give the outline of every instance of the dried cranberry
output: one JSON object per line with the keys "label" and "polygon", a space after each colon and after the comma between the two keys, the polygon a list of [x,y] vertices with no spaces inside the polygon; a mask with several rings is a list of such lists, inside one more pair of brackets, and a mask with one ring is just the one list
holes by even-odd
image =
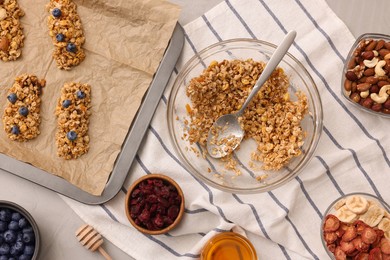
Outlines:
{"label": "dried cranberry", "polygon": [[163,227],[164,223],[164,221],[163,217],[159,214],[158,213],[154,219],[154,222],[155,226],[160,228]]}
{"label": "dried cranberry", "polygon": [[140,215],[139,214],[138,218],[140,221],[145,223],[149,221],[150,219],[150,213],[148,209],[144,209]]}
{"label": "dried cranberry", "polygon": [[170,206],[167,212],[167,216],[171,219],[174,220],[178,216],[179,210],[179,209],[176,205],[172,205],[171,208]]}
{"label": "dried cranberry", "polygon": [[140,182],[135,188],[131,195],[131,199],[129,203],[130,213],[131,218],[134,220],[135,224],[149,230],[157,230],[162,229],[172,224],[178,216],[182,199],[175,186],[162,179],[155,178],[153,179],[148,179]]}
{"label": "dried cranberry", "polygon": [[139,190],[141,189],[136,189],[132,192],[131,197],[134,198],[135,198],[139,196],[141,191]]}

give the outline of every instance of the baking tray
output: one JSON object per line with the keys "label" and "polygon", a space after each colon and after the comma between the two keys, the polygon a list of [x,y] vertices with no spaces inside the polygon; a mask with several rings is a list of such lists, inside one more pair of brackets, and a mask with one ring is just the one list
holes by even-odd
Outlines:
{"label": "baking tray", "polygon": [[80,189],[64,179],[42,170],[35,167],[30,164],[20,161],[0,153],[0,168],[6,171],[76,200],[86,204],[101,204],[113,198],[120,190],[128,174],[134,159],[141,144],[146,131],[164,91],[182,49],[184,42],[184,32],[182,27],[177,23],[169,43],[159,67],[156,72],[149,88],[145,95],[142,103],[134,119],[117,158],[105,188],[100,196],[95,196]]}

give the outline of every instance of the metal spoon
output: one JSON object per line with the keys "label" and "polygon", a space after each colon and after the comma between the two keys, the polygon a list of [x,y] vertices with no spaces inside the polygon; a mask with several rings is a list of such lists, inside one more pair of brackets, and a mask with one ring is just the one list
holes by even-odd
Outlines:
{"label": "metal spoon", "polygon": [[244,136],[244,131],[240,124],[239,119],[250,102],[280,62],[295,39],[296,33],[295,31],[290,31],[285,37],[282,42],[277,48],[271,57],[249,95],[239,111],[234,113],[221,116],[215,121],[208,134],[207,143],[207,150],[210,156],[216,158],[221,158],[234,151],[241,142]]}

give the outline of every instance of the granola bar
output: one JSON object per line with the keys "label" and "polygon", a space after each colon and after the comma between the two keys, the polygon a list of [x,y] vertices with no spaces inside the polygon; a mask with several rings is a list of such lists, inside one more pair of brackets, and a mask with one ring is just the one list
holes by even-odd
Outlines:
{"label": "granola bar", "polygon": [[8,102],[3,115],[3,121],[4,129],[10,139],[23,142],[34,138],[40,134],[39,127],[41,121],[40,114],[41,99],[42,89],[46,83],[45,79],[39,80],[35,75],[23,74],[23,75],[16,77],[14,84],[10,89],[7,96]]}
{"label": "granola bar", "polygon": [[91,88],[89,84],[75,83],[71,82],[69,83],[65,83],[61,91],[61,96],[58,100],[55,113],[57,120],[57,131],[56,135],[57,155],[67,160],[71,159],[75,159],[88,152],[89,148],[89,139],[88,130],[91,102]]}
{"label": "granola bar", "polygon": [[21,50],[24,45],[24,40],[23,27],[20,22],[20,18],[24,16],[24,12],[20,8],[16,0],[0,0],[0,59],[5,62],[9,61],[13,61],[21,56]]}
{"label": "granola bar", "polygon": [[85,58],[85,53],[82,47],[85,41],[81,20],[77,12],[77,5],[71,0],[51,0],[46,7],[47,11],[50,13],[47,20],[47,24],[49,29],[49,35],[51,36],[53,44],[55,48],[53,52],[53,57],[56,61],[58,69],[70,70],[73,67],[81,63]]}

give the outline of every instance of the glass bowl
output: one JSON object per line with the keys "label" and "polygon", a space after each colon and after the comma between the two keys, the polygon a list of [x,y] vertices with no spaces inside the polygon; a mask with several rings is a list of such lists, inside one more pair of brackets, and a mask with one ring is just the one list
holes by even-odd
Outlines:
{"label": "glass bowl", "polygon": [[306,134],[300,155],[290,160],[288,164],[278,170],[262,170],[259,166],[254,167],[250,159],[252,153],[256,148],[256,143],[252,140],[244,140],[232,156],[236,163],[236,170],[226,170],[226,162],[220,159],[215,159],[206,154],[206,148],[198,143],[191,144],[186,137],[188,128],[186,121],[190,120],[187,110],[192,101],[186,94],[186,89],[191,79],[200,75],[209,64],[226,60],[250,60],[266,62],[276,49],[275,45],[264,41],[248,39],[233,39],[214,44],[201,51],[187,62],[176,78],[168,102],[167,117],[170,136],[178,155],[188,171],[202,181],[214,187],[227,192],[238,193],[256,193],[268,191],[282,185],[297,175],[307,164],[311,158],[318,143],[322,130],[323,120],[322,105],[316,85],[304,66],[288,52],[277,67],[282,68],[289,79],[288,93],[292,101],[297,99],[295,93],[298,89],[308,97],[308,113],[304,118],[301,125]]}
{"label": "glass bowl", "polygon": [[[339,220],[350,226],[356,227],[356,230],[367,225],[375,229],[381,229],[384,225],[379,223],[384,219],[389,219],[389,221],[385,221],[390,223],[390,207],[386,202],[375,196],[370,194],[359,192],[355,192],[340,197],[331,203],[325,212],[320,228],[321,240],[325,250],[331,259],[335,259],[335,253],[331,252],[334,251],[338,245],[334,244],[342,240],[342,236],[344,233],[339,231],[344,228],[340,226],[336,232],[340,232],[335,242],[331,243],[327,243],[324,233],[324,226],[328,215],[336,216]],[[376,220],[375,217],[367,217],[371,214],[371,215],[375,214],[367,211],[376,212],[375,210],[368,209],[373,205],[374,208],[379,207],[384,210],[379,215],[379,212]],[[389,240],[390,237],[390,225],[386,223],[386,229],[382,235]],[[349,253],[349,258],[361,252],[356,249],[353,252]],[[362,252],[362,254],[369,253],[370,249],[377,247],[373,245],[369,248],[367,248],[368,252]],[[353,209],[356,213],[350,213],[349,207]],[[333,240],[330,235],[327,242],[331,242]],[[359,233],[355,236],[357,238],[362,235]],[[362,226],[361,221],[366,224]],[[359,260],[364,258],[355,258]],[[353,238],[350,242],[352,243]],[[331,234],[333,231],[330,231]]]}
{"label": "glass bowl", "polygon": [[[5,256],[15,259],[30,259],[35,260],[39,258],[40,244],[40,236],[38,226],[34,219],[28,211],[21,206],[13,202],[9,201],[0,200],[0,210],[1,234],[3,237],[2,242],[0,246],[4,248],[4,244],[8,244],[9,248],[9,253]],[[11,232],[15,234],[13,239],[10,238],[14,235],[9,234],[8,238],[11,241],[6,241],[6,232]],[[8,223],[8,226],[4,232],[4,223]],[[20,243],[22,243],[22,247],[20,247]],[[17,226],[12,224],[17,223]]]}
{"label": "glass bowl", "polygon": [[[343,70],[341,81],[341,89],[342,95],[350,103],[359,109],[368,113],[386,118],[390,118],[390,89],[390,78],[390,36],[381,34],[368,33],[359,36],[349,51]],[[388,87],[382,88],[385,85],[389,85]],[[382,95],[380,91],[382,89]],[[387,56],[385,61],[386,54]]]}

